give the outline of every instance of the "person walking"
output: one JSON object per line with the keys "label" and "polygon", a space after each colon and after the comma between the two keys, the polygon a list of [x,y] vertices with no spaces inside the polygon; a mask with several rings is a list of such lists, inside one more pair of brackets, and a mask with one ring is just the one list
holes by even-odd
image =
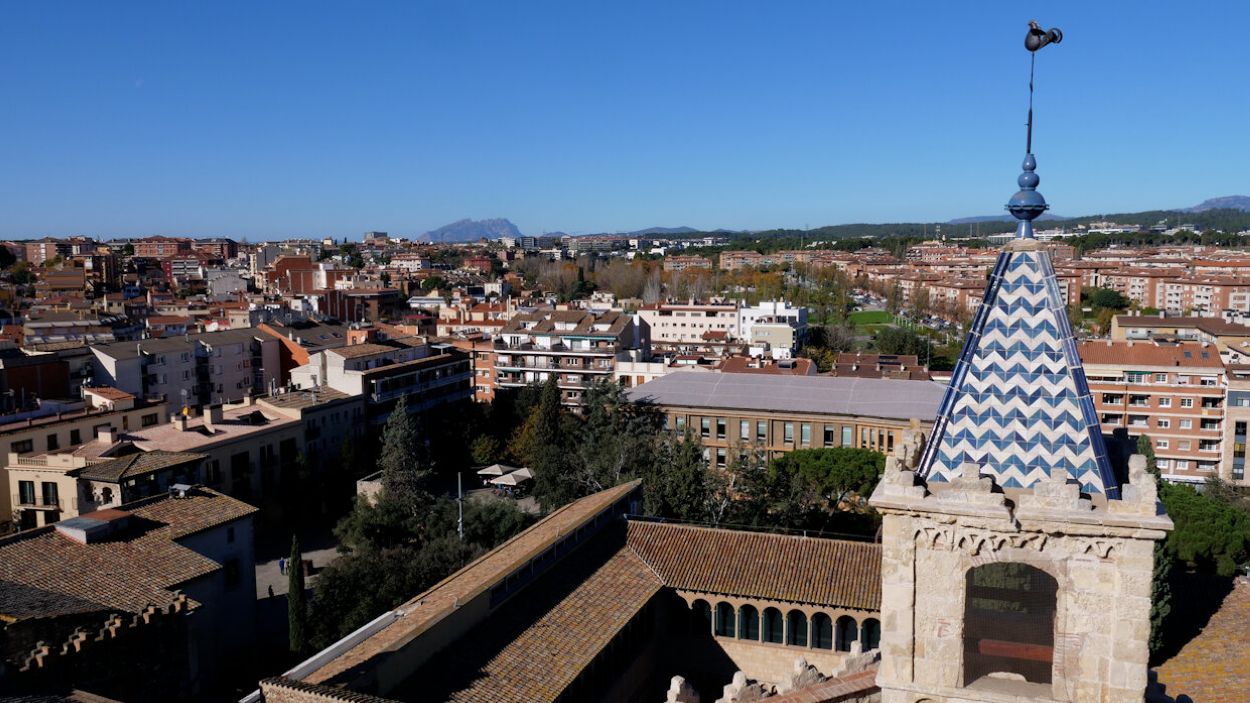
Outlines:
{"label": "person walking", "polygon": [[280,557],[278,561],[278,567],[281,575],[286,575],[286,557]]}

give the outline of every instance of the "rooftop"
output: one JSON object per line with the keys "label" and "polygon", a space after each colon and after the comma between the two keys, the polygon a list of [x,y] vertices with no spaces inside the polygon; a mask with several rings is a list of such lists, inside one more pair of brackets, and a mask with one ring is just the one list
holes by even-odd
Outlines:
{"label": "rooftop", "polygon": [[199,448],[261,432],[272,431],[275,427],[297,424],[299,420],[286,417],[272,411],[270,415],[264,414],[263,407],[244,403],[223,407],[221,421],[213,422],[211,432],[202,416],[190,418],[186,430],[181,430],[172,423],[164,423],[141,429],[133,429],[122,434],[119,439],[130,441],[145,451],[160,449],[171,451],[195,451]]}
{"label": "rooftop", "polygon": [[674,372],[628,391],[629,400],[653,402],[659,405],[757,411],[787,412],[872,417],[899,420],[921,419],[926,422],[935,416],[944,392],[943,385],[929,381],[895,380],[814,376],[788,376],[745,374],[706,374]]}
{"label": "rooftop", "polygon": [[1150,341],[1085,341],[1079,345],[1079,355],[1086,365],[1102,365],[1158,368],[1195,367],[1213,369],[1223,369],[1223,364],[1216,346],[1195,342],[1173,343],[1162,343]]}
{"label": "rooftop", "polygon": [[79,471],[78,476],[85,479],[115,482],[134,478],[155,472],[201,461],[207,457],[202,454],[166,451],[157,449],[89,465]]}
{"label": "rooftop", "polygon": [[107,540],[84,544],[59,534],[53,525],[0,539],[0,618],[22,619],[104,611],[141,612],[149,606],[168,607],[178,600],[174,588],[218,569],[221,565],[181,545],[176,540],[255,513],[256,508],[206,488],[198,488],[184,499],[163,495],[120,506],[132,516],[131,524]]}

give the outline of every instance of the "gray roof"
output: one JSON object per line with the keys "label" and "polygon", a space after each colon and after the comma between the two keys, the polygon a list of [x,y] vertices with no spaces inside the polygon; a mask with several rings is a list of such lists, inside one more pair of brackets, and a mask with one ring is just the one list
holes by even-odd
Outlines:
{"label": "gray roof", "polygon": [[629,400],[649,402],[661,405],[759,411],[846,415],[901,420],[917,419],[929,423],[936,415],[946,387],[942,384],[926,381],[815,376],[786,376],[747,374],[682,372],[668,374],[630,390],[628,394]]}

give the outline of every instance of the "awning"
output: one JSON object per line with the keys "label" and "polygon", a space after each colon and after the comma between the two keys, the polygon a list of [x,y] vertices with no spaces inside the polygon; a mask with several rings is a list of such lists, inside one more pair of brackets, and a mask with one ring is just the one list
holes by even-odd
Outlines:
{"label": "awning", "polygon": [[476,473],[481,476],[501,476],[516,471],[518,468],[500,464],[494,464],[478,470]]}
{"label": "awning", "polygon": [[524,482],[532,479],[532,474],[528,468],[524,468],[512,472],[496,479],[492,479],[491,483],[495,485],[506,486],[516,486]]}

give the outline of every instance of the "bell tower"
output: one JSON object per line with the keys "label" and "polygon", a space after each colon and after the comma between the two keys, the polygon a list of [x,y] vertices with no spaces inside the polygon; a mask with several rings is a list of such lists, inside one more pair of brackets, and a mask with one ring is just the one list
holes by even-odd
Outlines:
{"label": "bell tower", "polygon": [[[1032,151],[1032,67],[1028,143],[1018,190],[1006,207],[1019,221],[1016,236],[1000,253],[927,443],[919,432],[909,432],[890,458],[870,503],[883,514],[882,659],[878,677],[883,703],[1142,702],[1146,690],[1154,545],[1172,528],[1141,455],[1130,458],[1126,482],[1112,468],[1048,251],[1034,236],[1032,222],[1046,210]],[[1030,54],[1063,38],[1058,30],[1043,31],[1033,22],[1025,42]]]}

